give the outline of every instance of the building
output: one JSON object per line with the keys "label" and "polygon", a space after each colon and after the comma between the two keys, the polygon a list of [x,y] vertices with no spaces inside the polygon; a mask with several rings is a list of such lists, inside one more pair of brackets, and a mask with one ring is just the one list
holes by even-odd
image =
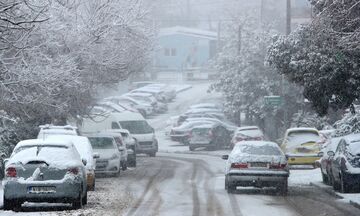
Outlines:
{"label": "building", "polygon": [[157,39],[157,45],[153,63],[153,72],[158,75],[161,74],[173,74],[184,76],[188,78],[209,78],[204,75],[205,70],[208,68],[209,60],[215,56],[217,49],[217,33],[205,30],[178,26],[173,27],[160,29]]}

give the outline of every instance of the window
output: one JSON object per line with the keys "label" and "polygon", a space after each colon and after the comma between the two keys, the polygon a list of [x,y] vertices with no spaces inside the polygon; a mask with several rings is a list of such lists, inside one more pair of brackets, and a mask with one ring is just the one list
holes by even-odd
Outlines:
{"label": "window", "polygon": [[120,129],[120,127],[118,123],[116,122],[112,122],[111,124],[111,128],[114,129]]}
{"label": "window", "polygon": [[164,51],[164,55],[166,56],[170,56],[170,49],[169,48],[165,48]]}
{"label": "window", "polygon": [[176,56],[176,48],[172,48],[171,51],[171,56]]}

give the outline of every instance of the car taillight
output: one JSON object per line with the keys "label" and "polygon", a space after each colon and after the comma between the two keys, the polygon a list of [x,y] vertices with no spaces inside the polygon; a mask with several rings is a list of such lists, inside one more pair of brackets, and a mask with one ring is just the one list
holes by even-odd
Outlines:
{"label": "car taillight", "polygon": [[16,177],[17,176],[17,172],[15,167],[8,167],[6,170],[6,176],[9,177]]}
{"label": "car taillight", "polygon": [[231,168],[241,169],[248,168],[248,164],[246,163],[232,163],[231,166]]}
{"label": "car taillight", "polygon": [[71,168],[67,170],[69,171],[68,172],[74,175],[78,175],[79,171],[79,169],[77,168]]}
{"label": "car taillight", "polygon": [[277,163],[274,163],[270,164],[269,168],[272,169],[283,169],[288,165],[286,164]]}

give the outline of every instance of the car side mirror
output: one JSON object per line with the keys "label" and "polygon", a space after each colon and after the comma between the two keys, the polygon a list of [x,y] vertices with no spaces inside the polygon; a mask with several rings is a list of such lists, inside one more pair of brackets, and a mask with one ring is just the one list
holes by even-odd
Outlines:
{"label": "car side mirror", "polygon": [[230,155],[222,155],[222,157],[220,157],[224,160],[228,160],[229,156]]}
{"label": "car side mirror", "polygon": [[336,154],[332,151],[328,151],[327,154],[328,156],[332,157]]}
{"label": "car side mirror", "polygon": [[85,167],[87,164],[87,160],[86,159],[82,159],[82,162]]}
{"label": "car side mirror", "polygon": [[323,157],[324,156],[324,152],[321,151],[318,153],[318,157]]}
{"label": "car side mirror", "polygon": [[97,159],[101,157],[100,156],[99,153],[94,153],[93,155],[93,159]]}
{"label": "car side mirror", "polygon": [[9,160],[8,158],[7,158],[3,160],[3,165],[5,166],[3,166],[4,168]]}

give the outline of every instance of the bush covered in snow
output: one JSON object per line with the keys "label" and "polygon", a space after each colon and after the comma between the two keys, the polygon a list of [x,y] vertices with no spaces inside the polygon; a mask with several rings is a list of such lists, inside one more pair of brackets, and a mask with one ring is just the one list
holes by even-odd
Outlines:
{"label": "bush covered in snow", "polygon": [[343,136],[354,133],[360,133],[360,113],[358,112],[354,114],[352,113],[348,113],[340,120],[336,122],[335,121],[334,127],[336,128],[335,135],[336,136]]}

